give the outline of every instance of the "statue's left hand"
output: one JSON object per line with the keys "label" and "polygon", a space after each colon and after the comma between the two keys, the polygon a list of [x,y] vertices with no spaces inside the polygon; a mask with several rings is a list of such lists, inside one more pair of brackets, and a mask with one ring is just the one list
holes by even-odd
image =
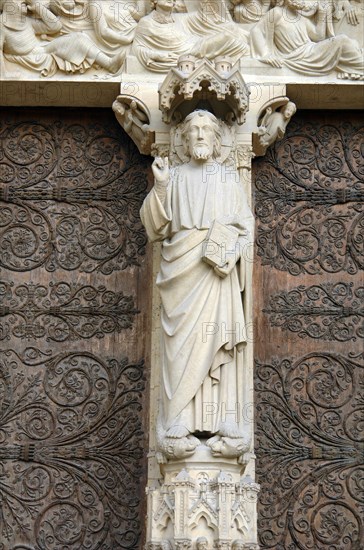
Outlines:
{"label": "statue's left hand", "polygon": [[236,262],[235,258],[228,258],[226,264],[225,263],[222,267],[216,266],[214,267],[214,271],[222,278],[224,278],[230,274],[234,268],[236,264]]}

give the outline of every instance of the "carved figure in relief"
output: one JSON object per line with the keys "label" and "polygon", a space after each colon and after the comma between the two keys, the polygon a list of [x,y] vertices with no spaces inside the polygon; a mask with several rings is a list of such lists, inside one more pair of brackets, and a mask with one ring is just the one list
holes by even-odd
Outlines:
{"label": "carved figure in relief", "polygon": [[232,550],[244,550],[246,548],[244,543],[243,540],[239,539],[237,539],[233,541],[232,546]]}
{"label": "carved figure in relief", "polygon": [[[332,6],[322,2],[318,2],[314,5],[303,0],[282,0],[282,5],[274,7],[263,17],[251,31],[251,44],[253,56],[257,57],[263,62],[278,68],[285,66],[309,76],[329,74],[333,69],[339,71],[338,77],[358,79],[364,77],[363,68],[363,52],[358,43],[345,35],[334,36],[332,24]],[[312,17],[312,10],[315,10],[315,18]],[[310,14],[310,17],[305,17],[302,13]]]}
{"label": "carved figure in relief", "polygon": [[151,71],[160,72],[168,71],[176,62],[181,55],[190,54],[199,57],[205,57],[212,59],[221,55],[226,55],[235,58],[245,55],[249,55],[249,47],[247,43],[247,34],[239,29],[232,20],[230,15],[226,9],[226,17],[218,11],[222,4],[216,7],[215,11],[208,10],[207,6],[214,5],[212,1],[203,0],[200,4],[198,11],[190,14],[186,13],[172,14],[174,4],[173,0],[154,0],[153,5],[154,9],[150,14],[142,18],[138,24],[133,45],[133,52],[144,67]]}
{"label": "carved figure in relief", "polygon": [[245,272],[244,251],[252,240],[253,218],[236,169],[223,163],[220,158],[222,124],[208,111],[196,111],[188,115],[180,127],[186,158],[184,163],[169,170],[168,159],[156,158],[153,164],[155,184],[142,206],[141,217],[150,241],[163,241],[161,265],[157,280],[162,302],[162,347],[161,351],[162,391],[160,413],[157,429],[160,449],[167,458],[179,458],[191,455],[201,441],[196,437],[211,437],[207,442],[215,456],[238,457],[249,448],[250,442],[241,424],[241,381],[246,340],[244,312],[241,293],[245,284]]}
{"label": "carved figure in relief", "polygon": [[133,140],[136,143],[142,147],[144,142],[147,140],[147,132],[149,129],[149,120],[147,114],[138,106],[136,101],[134,100],[128,102],[122,98],[119,99],[113,103],[113,109],[118,120],[124,129]]}
{"label": "carved figure in relief", "polygon": [[288,124],[296,111],[296,106],[293,102],[289,101],[283,106],[279,110],[273,111],[272,107],[268,107],[265,112],[258,129],[259,141],[262,146],[267,148],[271,145],[278,139],[282,139],[285,133]]}
{"label": "carved figure in relief", "polygon": [[132,42],[137,22],[141,18],[138,10],[132,5],[123,6],[124,4],[117,1],[113,2],[112,6],[103,2],[98,2],[87,0],[50,0],[49,8],[58,18],[62,25],[61,34],[68,34],[77,31],[81,31],[89,36],[100,48],[104,53],[111,54],[121,50],[122,48],[126,49]]}
{"label": "carved figure in relief", "polygon": [[362,9],[360,5],[360,1],[340,0],[336,0],[334,10],[334,18],[339,20],[343,19],[341,18],[345,16],[350,25],[359,25],[359,18],[360,10]]}
{"label": "carved figure in relief", "polygon": [[0,41],[0,49],[6,60],[20,64],[29,69],[39,71],[44,76],[52,76],[58,69],[67,72],[83,72],[95,63],[113,73],[118,71],[125,57],[125,53],[118,54],[112,57],[106,55],[93,43],[89,37],[81,32],[74,33],[64,36],[57,37],[47,44],[41,44],[36,35],[53,35],[61,31],[61,25],[56,16],[40,3],[33,0],[5,0],[2,5],[3,9],[0,19],[1,36]]}
{"label": "carved figure in relief", "polygon": [[261,19],[264,14],[266,14],[271,7],[272,3],[272,0],[231,0],[234,7],[234,18],[237,23],[248,24],[256,23]]}

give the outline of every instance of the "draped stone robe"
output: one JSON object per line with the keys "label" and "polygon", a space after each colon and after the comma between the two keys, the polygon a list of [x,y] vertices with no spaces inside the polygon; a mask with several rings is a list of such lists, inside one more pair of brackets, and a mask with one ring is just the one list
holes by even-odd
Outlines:
{"label": "draped stone robe", "polygon": [[162,395],[161,428],[165,431],[176,423],[186,426],[191,433],[196,432],[224,433],[223,425],[234,425],[237,433],[239,426],[241,401],[238,369],[243,368],[241,352],[246,342],[245,323],[241,292],[245,285],[244,258],[240,258],[232,272],[224,279],[218,276],[211,265],[202,260],[204,244],[209,228],[214,220],[238,230],[238,255],[246,253],[253,231],[253,218],[237,173],[214,161],[201,165],[185,164],[172,169],[165,199],[163,205],[154,188],[146,198],[141,209],[141,217],[150,241],[163,240],[161,264],[157,280],[162,302],[162,344],[161,349]]}

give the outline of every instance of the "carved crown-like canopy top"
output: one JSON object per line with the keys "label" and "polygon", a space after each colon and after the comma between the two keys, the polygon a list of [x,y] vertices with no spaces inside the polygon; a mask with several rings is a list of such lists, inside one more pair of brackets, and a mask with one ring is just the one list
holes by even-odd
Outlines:
{"label": "carved crown-like canopy top", "polygon": [[179,57],[177,68],[170,69],[159,90],[159,107],[162,112],[163,121],[167,123],[178,122],[185,117],[188,113],[197,108],[209,107],[219,118],[229,121],[234,120],[239,124],[243,124],[249,107],[249,90],[238,68],[238,64],[233,65],[229,57],[218,57],[213,62],[206,59],[198,59],[190,55]]}

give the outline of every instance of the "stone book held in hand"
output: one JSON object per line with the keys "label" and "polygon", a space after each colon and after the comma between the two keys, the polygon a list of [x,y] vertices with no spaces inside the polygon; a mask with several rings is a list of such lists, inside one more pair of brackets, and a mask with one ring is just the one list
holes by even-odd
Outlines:
{"label": "stone book held in hand", "polygon": [[202,259],[207,263],[215,267],[222,267],[227,263],[227,259],[229,255],[235,254],[239,234],[238,231],[231,227],[224,225],[215,219],[204,242]]}

